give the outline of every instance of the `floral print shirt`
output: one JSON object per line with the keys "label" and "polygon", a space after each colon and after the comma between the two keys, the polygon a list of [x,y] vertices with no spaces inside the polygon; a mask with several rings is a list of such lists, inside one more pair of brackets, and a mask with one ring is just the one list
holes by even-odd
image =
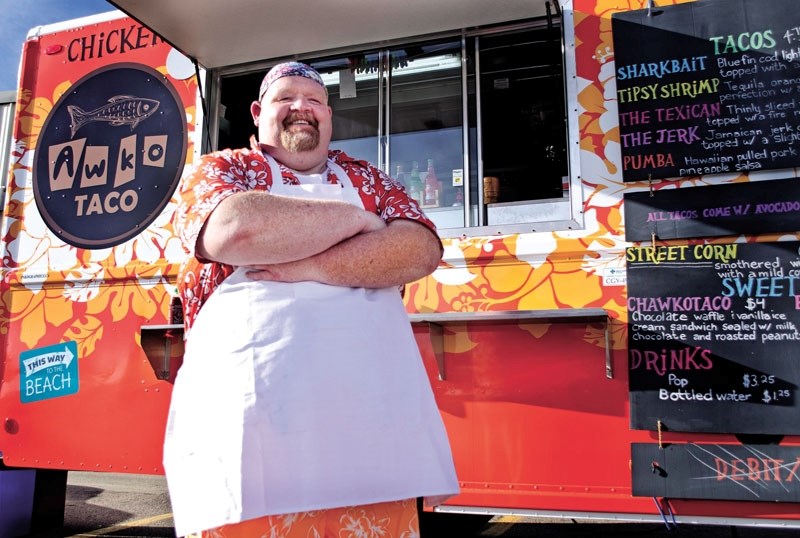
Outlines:
{"label": "floral print shirt", "polygon": [[[251,137],[251,147],[233,150],[228,149],[205,155],[184,174],[180,189],[180,202],[176,213],[175,228],[189,256],[180,270],[178,286],[183,306],[185,327],[188,331],[204,303],[220,283],[235,271],[233,266],[202,259],[195,254],[196,241],[206,220],[219,203],[235,193],[256,190],[269,191],[273,182],[268,161],[254,137]],[[376,213],[387,222],[397,219],[417,220],[436,233],[435,226],[421,211],[416,201],[409,197],[402,186],[383,172],[367,162],[354,159],[340,151],[329,151],[329,158],[343,168],[361,197],[365,210]],[[281,179],[285,184],[300,184],[292,170],[280,165]],[[336,175],[328,169],[328,182],[337,183]]]}

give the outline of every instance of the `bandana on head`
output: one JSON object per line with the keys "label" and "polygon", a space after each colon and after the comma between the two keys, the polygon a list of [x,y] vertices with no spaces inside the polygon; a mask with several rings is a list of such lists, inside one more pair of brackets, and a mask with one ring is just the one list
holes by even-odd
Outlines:
{"label": "bandana on head", "polygon": [[298,62],[286,62],[274,66],[265,76],[261,84],[259,94],[259,102],[271,85],[278,79],[289,76],[297,76],[307,78],[321,85],[325,90],[325,85],[320,75],[315,69],[308,65]]}

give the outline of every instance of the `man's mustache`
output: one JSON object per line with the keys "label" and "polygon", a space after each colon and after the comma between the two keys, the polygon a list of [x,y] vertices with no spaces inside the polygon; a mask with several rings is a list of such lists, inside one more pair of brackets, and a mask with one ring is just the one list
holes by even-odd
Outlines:
{"label": "man's mustache", "polygon": [[287,116],[283,123],[284,128],[288,128],[292,124],[298,121],[304,121],[308,124],[318,130],[318,121],[311,117],[301,114],[294,114]]}

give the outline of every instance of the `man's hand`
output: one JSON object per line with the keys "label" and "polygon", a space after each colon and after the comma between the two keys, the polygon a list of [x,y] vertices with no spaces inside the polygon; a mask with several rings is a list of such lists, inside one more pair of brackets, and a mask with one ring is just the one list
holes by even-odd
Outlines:
{"label": "man's hand", "polygon": [[363,228],[360,233],[367,233],[371,232],[378,231],[385,229],[387,225],[383,219],[376,214],[364,211],[366,214],[365,219],[365,223]]}
{"label": "man's hand", "polygon": [[247,275],[249,279],[260,281],[289,282],[318,281],[320,277],[315,269],[315,265],[310,257],[306,259],[290,262],[276,264],[260,265],[248,268]]}

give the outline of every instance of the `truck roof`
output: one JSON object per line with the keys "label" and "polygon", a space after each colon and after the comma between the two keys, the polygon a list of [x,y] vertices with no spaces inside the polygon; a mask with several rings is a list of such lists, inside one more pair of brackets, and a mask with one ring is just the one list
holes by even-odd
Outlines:
{"label": "truck roof", "polygon": [[29,30],[27,34],[27,39],[35,39],[43,35],[55,33],[64,30],[72,30],[78,27],[90,25],[96,23],[119,18],[124,17],[125,13],[118,11],[112,10],[110,11],[86,16],[34,27]]}
{"label": "truck roof", "polygon": [[541,16],[547,13],[546,3],[552,5],[564,1],[548,2],[541,0],[510,0],[488,3],[484,0],[408,0],[401,2],[386,0],[368,1],[316,0],[298,0],[291,2],[273,2],[266,4],[251,0],[173,0],[166,2],[143,2],[139,0],[109,0],[112,4],[155,31],[176,48],[206,68],[225,67],[268,59],[304,55],[312,52],[342,50],[349,47],[456,30]]}

